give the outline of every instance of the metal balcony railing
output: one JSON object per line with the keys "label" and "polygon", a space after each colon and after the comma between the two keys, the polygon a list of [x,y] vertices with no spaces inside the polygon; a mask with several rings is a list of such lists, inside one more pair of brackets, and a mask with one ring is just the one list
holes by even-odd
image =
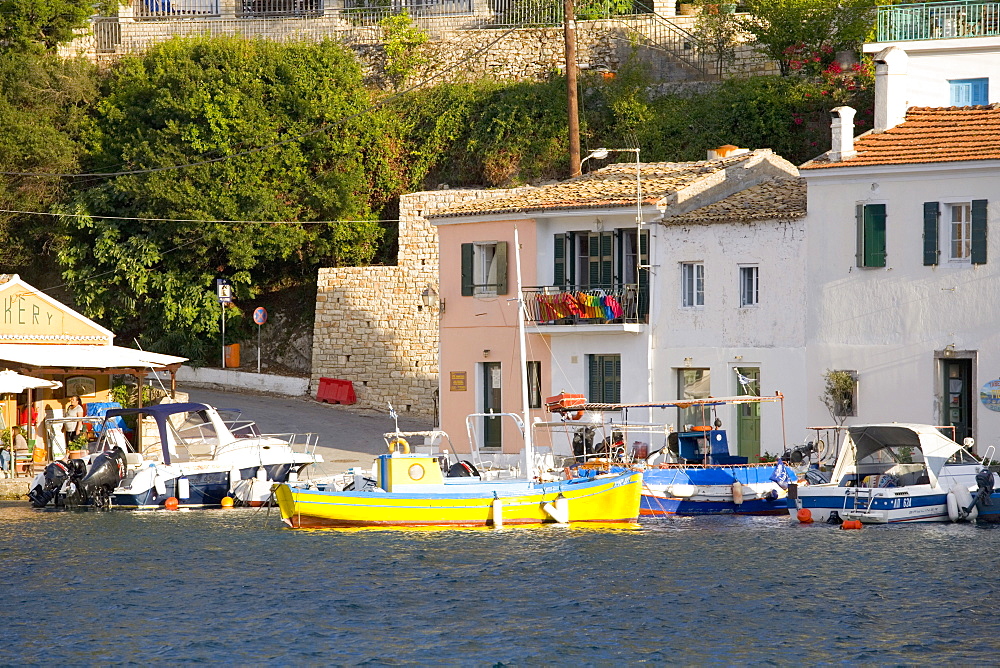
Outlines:
{"label": "metal balcony railing", "polygon": [[882,42],[964,38],[1000,35],[1000,2],[967,1],[940,3],[919,3],[878,7],[877,40]]}
{"label": "metal balcony railing", "polygon": [[205,17],[219,15],[219,7],[218,0],[133,0],[132,4],[135,18],[147,19],[164,18]]}
{"label": "metal balcony railing", "polygon": [[648,311],[648,297],[646,289],[635,284],[615,284],[602,287],[588,286],[539,286],[527,287],[522,290],[525,302],[525,307],[528,321],[541,324],[601,324],[645,322]]}

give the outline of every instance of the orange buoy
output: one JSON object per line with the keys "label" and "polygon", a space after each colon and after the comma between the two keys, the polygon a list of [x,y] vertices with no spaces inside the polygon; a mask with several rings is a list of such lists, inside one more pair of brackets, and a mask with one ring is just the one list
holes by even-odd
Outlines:
{"label": "orange buoy", "polygon": [[168,510],[177,510],[179,505],[179,500],[175,497],[170,497],[165,500],[164,507]]}
{"label": "orange buoy", "polygon": [[226,496],[221,501],[221,506],[224,508],[232,508],[234,504],[234,501],[232,497]]}
{"label": "orange buoy", "polygon": [[862,522],[859,520],[846,520],[841,524],[841,529],[848,530],[860,530],[862,527]]}
{"label": "orange buoy", "polygon": [[806,508],[802,508],[797,511],[796,518],[802,523],[808,524],[813,522],[812,514],[810,510]]}

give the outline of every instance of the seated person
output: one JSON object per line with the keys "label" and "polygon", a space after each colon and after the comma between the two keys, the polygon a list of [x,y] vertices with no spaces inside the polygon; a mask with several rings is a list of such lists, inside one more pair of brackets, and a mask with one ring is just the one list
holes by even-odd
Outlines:
{"label": "seated person", "polygon": [[19,425],[12,427],[12,441],[14,446],[15,458],[31,455],[31,451],[25,438],[22,433],[22,429]]}

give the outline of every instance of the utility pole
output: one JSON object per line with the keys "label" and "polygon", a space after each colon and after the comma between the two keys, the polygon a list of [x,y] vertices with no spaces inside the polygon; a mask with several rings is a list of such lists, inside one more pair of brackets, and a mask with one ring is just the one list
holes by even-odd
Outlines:
{"label": "utility pole", "polygon": [[575,48],[575,9],[573,0],[563,0],[564,12],[565,67],[566,71],[569,148],[570,177],[581,175],[581,166],[577,80],[577,68]]}

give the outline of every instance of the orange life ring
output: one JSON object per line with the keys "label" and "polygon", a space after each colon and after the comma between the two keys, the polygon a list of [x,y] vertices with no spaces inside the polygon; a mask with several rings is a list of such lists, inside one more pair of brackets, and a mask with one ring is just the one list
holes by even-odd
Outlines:
{"label": "orange life ring", "polygon": [[691,431],[695,431],[702,432],[710,431],[714,428],[711,426],[705,425],[707,426],[693,426],[691,427]]}

